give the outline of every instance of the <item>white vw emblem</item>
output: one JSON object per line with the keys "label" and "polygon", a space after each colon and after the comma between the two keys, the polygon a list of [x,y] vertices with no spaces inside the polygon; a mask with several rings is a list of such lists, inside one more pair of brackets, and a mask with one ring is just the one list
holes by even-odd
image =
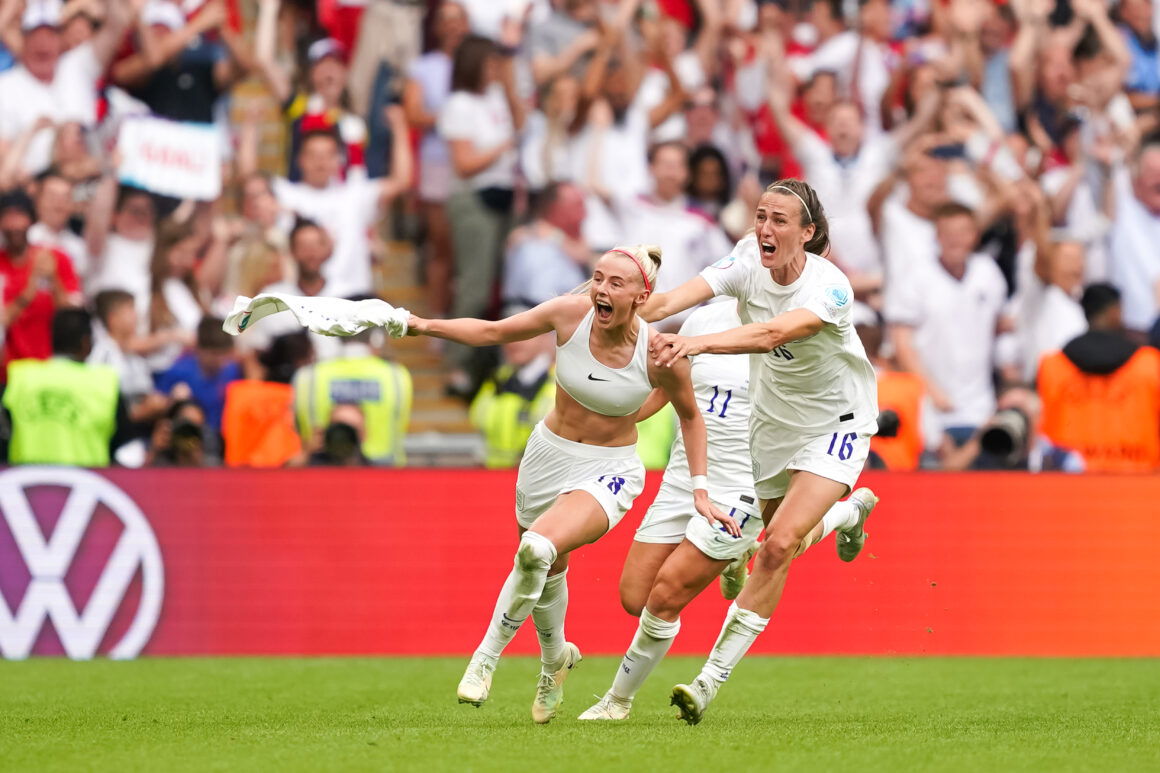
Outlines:
{"label": "white vw emblem", "polygon": [[[105,478],[87,470],[53,467],[17,467],[0,473],[0,509],[32,579],[14,615],[0,593],[0,655],[18,660],[29,655],[43,624],[50,619],[69,658],[88,659],[95,655],[139,568],[142,576],[140,600],[134,617],[123,637],[110,648],[109,657],[120,659],[138,656],[158,621],[163,595],[163,570],[159,546],[145,516],[129,496]],[[77,611],[65,581],[79,546],[101,504],[118,517],[124,528],[83,610]],[[69,493],[52,534],[43,534],[28,498],[28,490],[43,486],[67,488]]]}

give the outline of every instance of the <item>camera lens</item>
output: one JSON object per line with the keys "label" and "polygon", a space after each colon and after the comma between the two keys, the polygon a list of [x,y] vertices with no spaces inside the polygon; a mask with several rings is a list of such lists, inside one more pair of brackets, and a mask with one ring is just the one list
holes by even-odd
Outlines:
{"label": "camera lens", "polygon": [[878,430],[876,434],[881,437],[896,437],[900,430],[900,419],[897,413],[892,410],[888,409],[881,412],[878,417]]}

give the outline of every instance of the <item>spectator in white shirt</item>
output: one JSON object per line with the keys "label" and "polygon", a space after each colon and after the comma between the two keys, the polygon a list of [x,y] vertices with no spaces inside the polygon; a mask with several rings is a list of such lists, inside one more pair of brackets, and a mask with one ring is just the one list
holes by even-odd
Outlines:
{"label": "spectator in white shirt", "polygon": [[[946,161],[929,154],[930,142],[924,137],[907,151],[899,166],[870,195],[867,206],[880,246],[881,261],[888,283],[919,267],[932,265],[937,258],[938,250],[933,216],[939,207],[951,201]],[[896,190],[900,183],[906,184],[904,189]]]}
{"label": "spectator in white shirt", "polygon": [[867,206],[871,195],[892,169],[903,149],[935,119],[940,99],[937,93],[928,94],[912,118],[888,134],[868,134],[861,110],[856,102],[839,101],[830,106],[823,120],[828,142],[792,113],[789,73],[780,64],[784,59],[774,51],[769,93],[771,111],[782,135],[803,167],[805,178],[837,215],[830,220],[831,252],[826,256],[842,267],[849,277],[855,293],[864,299],[881,288],[883,267]]}
{"label": "spectator in white shirt", "polygon": [[1067,233],[1068,238],[1083,243],[1085,247],[1085,278],[1088,282],[1105,281],[1108,274],[1107,238],[1110,222],[1103,210],[1100,193],[1093,183],[1096,181],[1091,173],[1094,160],[1084,151],[1081,136],[1082,121],[1066,120],[1061,130],[1063,137],[1060,147],[1068,163],[1046,169],[1039,177],[1039,185],[1050,198],[1053,226]]}
{"label": "spectator in white shirt", "polygon": [[38,176],[35,188],[35,203],[37,222],[28,230],[31,243],[56,248],[68,256],[78,277],[84,283],[89,273],[89,257],[85,240],[68,226],[74,211],[74,183],[52,170]]}
{"label": "spectator in white shirt", "polygon": [[[66,52],[59,27],[62,7],[60,0],[29,0],[22,16],[23,45],[18,66],[0,74],[0,157],[4,154],[7,145],[43,117],[50,117],[54,122],[77,121],[91,126],[96,121],[97,84],[112,58],[131,20],[133,12],[129,0],[109,0],[106,20],[93,39]],[[30,174],[37,174],[50,164],[53,132],[43,128],[32,140],[24,160],[24,169]]]}
{"label": "spectator in white shirt", "polygon": [[[684,103],[685,94],[691,94],[708,85],[715,74],[718,66],[718,47],[722,31],[720,4],[717,0],[694,0],[697,10],[698,21],[695,34],[690,41],[690,31],[672,15],[662,14],[655,26],[658,39],[651,44],[655,66],[646,71],[640,84],[638,97],[645,108],[652,109],[675,97]],[[655,143],[682,139],[689,133],[684,115],[677,113],[654,125],[650,140]]]}
{"label": "spectator in white shirt", "polygon": [[581,148],[575,133],[580,91],[580,83],[572,76],[562,75],[555,78],[543,91],[539,108],[528,115],[520,149],[520,166],[530,190],[536,192],[555,182],[575,181],[584,179],[580,152]]}
{"label": "spectator in white shirt", "polygon": [[313,220],[327,229],[335,243],[334,256],[325,267],[326,279],[341,289],[343,295],[367,294],[373,291],[371,231],[388,203],[411,186],[412,164],[406,121],[402,108],[396,105],[388,108],[388,119],[391,125],[392,143],[390,173],[388,177],[369,179],[353,173],[344,180],[338,179],[342,162],[341,141],[334,132],[325,130],[305,133],[298,158],[303,181],[295,183],[279,177],[273,181],[273,189],[280,205],[302,217]]}
{"label": "spectator in white shirt", "polygon": [[197,327],[206,311],[202,301],[203,289],[199,287],[195,270],[199,255],[206,243],[205,237],[199,233],[191,220],[182,222],[167,220],[159,225],[150,266],[150,299],[148,317],[149,331],[154,334],[172,332],[177,340],[155,351],[146,358],[153,372],[165,371],[180,357],[184,349],[194,343]]}
{"label": "spectator in white shirt", "polygon": [[[627,31],[628,19],[620,13],[614,21],[605,27],[600,43],[584,76],[578,114],[587,120],[577,139],[582,179],[588,189],[616,192],[624,196],[646,193],[649,189],[649,177],[646,159],[651,131],[683,107],[686,95],[669,59],[661,55],[657,62],[669,80],[669,88],[663,100],[649,107],[640,88],[647,59],[633,46]],[[586,241],[596,247],[610,247],[618,242],[618,229],[614,215],[606,208],[603,197],[593,194],[587,201],[587,217],[584,225]],[[654,36],[653,47],[660,46],[659,37]]]}
{"label": "spectator in white shirt", "polygon": [[152,195],[139,189],[119,186],[113,173],[109,173],[100,183],[86,219],[84,235],[90,258],[90,280],[85,289],[90,295],[105,289],[123,289],[134,295],[143,332],[148,315],[150,292],[150,264],[157,221],[157,211]]}
{"label": "spectator in white shirt", "polygon": [[131,420],[137,422],[156,419],[168,409],[170,402],[166,397],[155,391],[153,378],[145,359],[136,353],[138,321],[133,295],[121,290],[104,290],[95,297],[94,306],[99,324],[94,325],[94,337],[93,348],[86,362],[111,366],[118,372],[120,392],[125,399]]}
{"label": "spectator in white shirt", "polygon": [[[688,151],[681,142],[660,143],[649,152],[649,168],[652,179],[651,192],[645,195],[627,196],[614,189],[605,193],[619,222],[620,232],[618,242],[628,244],[652,243],[661,247],[665,259],[664,268],[658,275],[655,291],[662,292],[674,288],[695,277],[705,268],[728,254],[732,246],[714,220],[691,206],[685,191],[689,178]],[[661,327],[676,329],[688,317],[689,311],[669,317]]]}
{"label": "spectator in white shirt", "polygon": [[[327,230],[313,221],[300,219],[295,224],[289,235],[289,249],[296,268],[297,279],[280,281],[262,288],[260,292],[312,297],[319,296],[344,297],[342,288],[328,279],[325,270],[333,255],[333,242]],[[256,353],[267,349],[276,337],[302,330],[291,315],[282,314],[268,316],[247,329],[246,336],[238,337],[238,345],[243,359],[245,372],[250,375],[258,371]],[[341,339],[309,333],[316,357],[320,360],[332,359],[341,353]]]}
{"label": "spectator in white shirt", "polygon": [[450,194],[453,174],[447,144],[437,130],[439,116],[451,93],[451,75],[454,53],[468,32],[467,16],[463,5],[453,0],[448,0],[437,7],[432,31],[435,47],[412,62],[408,70],[403,92],[403,103],[411,128],[422,132],[418,153],[419,159],[418,195],[421,205],[426,237],[425,274],[430,311],[437,315],[445,315],[450,307],[453,257],[446,203]]}
{"label": "spectator in white shirt", "polygon": [[850,30],[834,35],[810,55],[793,59],[790,64],[799,81],[806,81],[819,71],[829,71],[837,73],[841,89],[848,94],[855,86],[858,92],[852,96],[862,105],[870,135],[882,131],[881,103],[883,95],[890,83],[891,72],[897,65],[898,57],[891,48],[891,6],[889,0],[859,0],[858,31]]}
{"label": "spectator in white shirt", "polygon": [[1036,249],[1033,270],[1020,276],[1020,288],[1013,302],[1015,310],[1015,335],[1018,342],[1023,383],[1033,383],[1043,354],[1062,349],[1064,345],[1087,329],[1086,319],[1078,299],[1083,288],[1085,253],[1083,244],[1075,241],[1045,242]]}
{"label": "spectator in white shirt", "polygon": [[963,205],[952,203],[938,208],[935,218],[939,255],[934,265],[915,266],[890,286],[886,300],[886,317],[892,328],[892,337],[898,361],[905,370],[918,374],[926,384],[927,402],[923,414],[931,424],[926,439],[928,449],[937,449],[948,435],[956,446],[964,444],[995,409],[993,378],[994,344],[1007,291],[1005,280],[991,257],[972,252],[980,236],[973,211]]}
{"label": "spectator in white shirt", "polygon": [[1160,134],[1146,140],[1133,156],[1130,168],[1118,167],[1113,174],[1115,213],[1111,242],[1111,279],[1123,295],[1123,317],[1126,328],[1137,331],[1149,330],[1158,316],[1156,287],[1160,280]]}
{"label": "spectator in white shirt", "polygon": [[[438,128],[449,147],[452,166],[457,178],[447,208],[450,221],[455,268],[455,291],[450,313],[452,317],[485,317],[501,265],[503,246],[512,226],[517,159],[517,133],[524,125],[525,108],[515,86],[512,57],[503,54],[493,41],[479,36],[468,36],[456,52],[452,72],[452,92],[439,117]],[[447,352],[458,370],[452,379],[459,387],[466,381],[466,373],[475,359],[476,350],[458,345],[447,345]]]}

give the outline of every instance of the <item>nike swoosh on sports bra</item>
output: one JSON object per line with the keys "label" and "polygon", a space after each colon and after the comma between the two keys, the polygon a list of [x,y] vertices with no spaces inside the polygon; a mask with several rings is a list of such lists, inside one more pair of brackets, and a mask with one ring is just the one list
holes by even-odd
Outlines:
{"label": "nike swoosh on sports bra", "polygon": [[557,348],[556,372],[558,385],[569,395],[584,407],[598,414],[610,416],[625,416],[635,413],[653,390],[648,375],[648,325],[638,317],[638,338],[632,360],[624,368],[611,368],[599,362],[591,353],[589,343],[595,309],[588,312],[567,342]]}

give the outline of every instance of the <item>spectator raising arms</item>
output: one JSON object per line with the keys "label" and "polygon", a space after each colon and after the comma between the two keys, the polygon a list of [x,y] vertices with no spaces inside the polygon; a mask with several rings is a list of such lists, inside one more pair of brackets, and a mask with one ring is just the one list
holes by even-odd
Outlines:
{"label": "spectator raising arms", "polygon": [[365,121],[351,111],[347,89],[348,72],[347,61],[348,53],[339,41],[328,38],[314,41],[307,51],[307,70],[301,86],[295,85],[290,71],[277,60],[275,46],[280,0],[260,0],[255,44],[257,71],[281,107],[289,126],[288,159],[288,179],[294,183],[302,180],[301,155],[303,143],[308,134],[321,130],[333,130],[340,143],[342,173],[365,166],[364,156],[367,134]]}
{"label": "spectator raising arms", "polygon": [[148,0],[140,16],[137,33],[138,52],[116,64],[113,69],[113,79],[148,106],[153,114],[174,120],[207,123],[214,123],[214,108],[219,96],[225,92],[251,68],[250,58],[240,35],[229,27],[224,0],[209,0],[192,19],[187,21],[179,5],[167,0]]}
{"label": "spectator raising arms", "polygon": [[280,205],[302,217],[312,219],[327,229],[334,242],[334,256],[325,269],[326,280],[342,290],[341,295],[368,293],[373,289],[370,230],[378,221],[387,204],[410,187],[412,176],[412,160],[408,145],[405,117],[401,107],[393,106],[387,109],[392,131],[391,167],[389,177],[369,179],[355,174],[340,180],[342,158],[340,137],[332,130],[316,130],[303,136],[298,158],[303,175],[300,183],[277,177],[273,182],[273,189]]}
{"label": "spectator raising arms", "polygon": [[[23,36],[18,66],[0,74],[0,156],[5,155],[6,147],[42,118],[50,118],[53,122],[76,121],[86,126],[93,126],[97,119],[97,84],[112,58],[133,16],[132,0],[110,0],[106,17],[100,29],[91,40],[65,52],[60,28],[62,3],[58,0],[27,0],[20,24]],[[28,147],[23,163],[26,173],[36,174],[48,167],[52,152],[52,132],[46,128],[38,131]]]}

